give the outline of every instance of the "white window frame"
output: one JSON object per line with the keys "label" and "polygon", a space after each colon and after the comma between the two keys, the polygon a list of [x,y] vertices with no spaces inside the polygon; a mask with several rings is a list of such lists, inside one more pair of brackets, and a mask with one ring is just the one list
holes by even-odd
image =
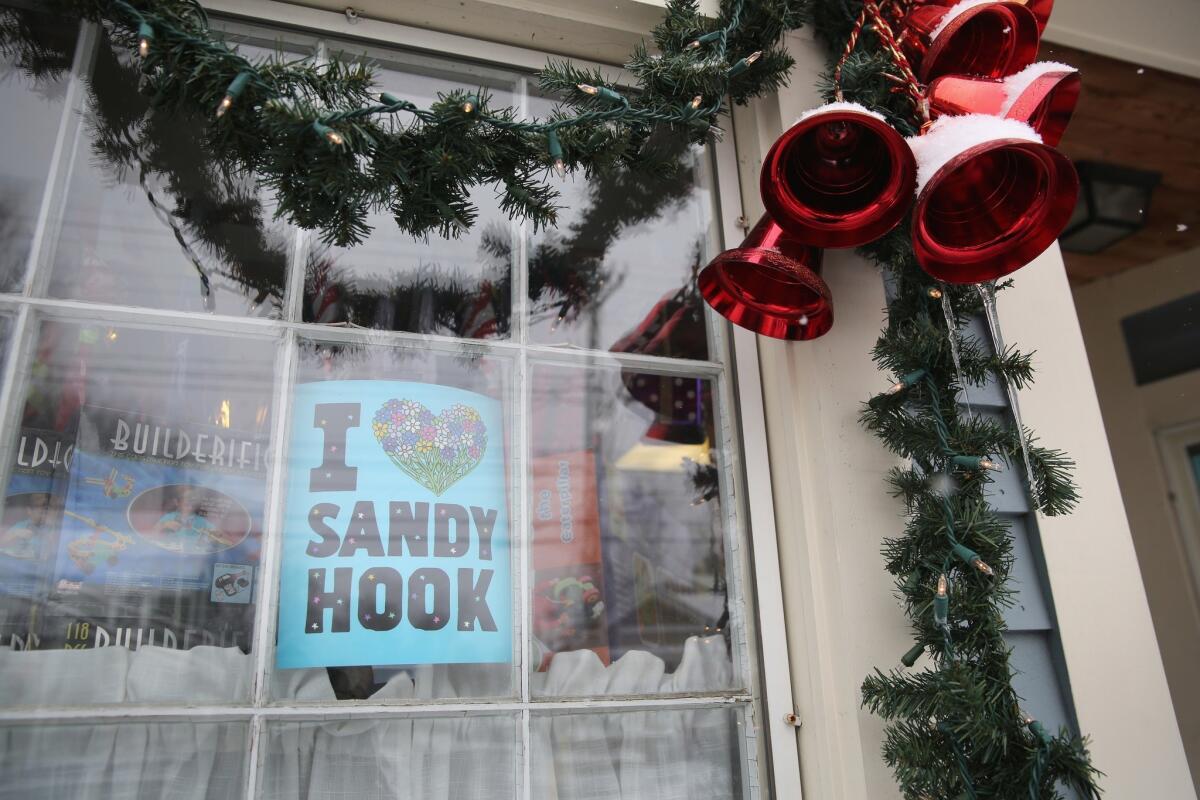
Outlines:
{"label": "white window frame", "polygon": [[[800,772],[763,399],[756,336],[710,315],[713,337],[728,363],[659,359],[612,353],[610,363],[715,379],[722,416],[739,423],[727,431],[726,451],[733,456],[723,473],[730,579],[750,582],[741,592],[749,615],[740,628],[750,637],[742,652],[757,654],[758,670],[735,664],[735,672],[747,675],[749,692],[685,696],[574,700],[532,699],[527,670],[521,669],[521,700],[390,704],[342,703],[335,706],[282,705],[268,696],[278,589],[275,581],[281,536],[265,542],[261,572],[273,579],[263,583],[256,606],[255,665],[250,705],[66,707],[0,710],[0,723],[107,721],[237,721],[250,723],[246,781],[250,797],[256,797],[265,724],[268,720],[421,716],[469,711],[521,715],[525,769],[521,791],[530,798],[530,711],[693,709],[744,705],[750,709],[744,734],[749,797],[801,798]],[[213,333],[213,321],[202,315],[40,297],[47,272],[50,222],[62,215],[51,205],[62,204],[81,126],[64,113],[44,195],[22,296],[0,295],[0,311],[13,312],[0,396],[0,452],[11,452],[27,387],[24,372],[36,344],[38,318],[77,319]],[[437,54],[470,54],[471,59],[517,70],[537,70],[545,64],[547,53],[363,18],[352,24],[345,15],[268,0],[215,0],[206,4],[211,11],[249,23],[288,27],[314,36],[350,39]],[[463,339],[396,332],[353,331],[300,322],[295,314],[288,320],[219,317],[221,333],[275,340],[279,354],[272,403],[274,442],[286,447],[289,420],[288,391],[295,373],[296,340],[305,335],[359,342],[462,350]],[[720,230],[727,244],[741,240],[742,206],[733,131],[712,146],[716,169],[712,189],[718,197]],[[480,343],[479,351],[510,355],[524,375],[527,353],[543,358],[570,358],[561,349],[524,343],[514,340]],[[65,101],[67,110],[75,107],[83,90],[81,78],[96,32],[86,24],[82,29]],[[297,236],[283,306],[294,311],[302,301],[305,236]],[[281,530],[285,469],[275,469],[267,492],[266,531]],[[512,489],[518,525],[528,519],[523,475]],[[527,405],[519,414],[513,440],[527,448]],[[580,66],[600,68],[620,83],[619,68],[575,59]],[[528,593],[528,553],[522,558],[519,591]],[[517,280],[514,285],[518,313],[525,294]],[[520,640],[527,655],[530,632],[522,629]],[[738,541],[748,544],[750,553],[739,552]],[[0,480],[7,479],[7,461],[0,469]],[[513,324],[526,324],[519,312]]]}

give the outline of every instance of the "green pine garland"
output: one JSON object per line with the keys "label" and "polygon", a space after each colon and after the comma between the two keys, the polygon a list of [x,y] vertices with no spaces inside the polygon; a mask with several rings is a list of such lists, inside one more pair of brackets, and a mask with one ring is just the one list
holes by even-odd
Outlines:
{"label": "green pine garland", "polygon": [[[1085,797],[1098,797],[1097,772],[1090,762],[1084,741],[1065,730],[1053,736],[1023,711],[1014,689],[1003,612],[1013,602],[1009,579],[1013,558],[1009,526],[987,505],[983,490],[990,479],[980,460],[993,455],[1031,476],[1035,505],[1046,515],[1069,513],[1078,500],[1069,457],[1029,442],[1029,463],[1024,463],[1019,430],[983,418],[959,415],[956,398],[961,387],[951,348],[951,336],[940,294],[948,295],[958,330],[983,309],[976,288],[941,285],[920,269],[915,260],[907,221],[861,251],[889,274],[895,292],[872,356],[882,369],[898,377],[895,390],[870,400],[860,419],[891,450],[914,466],[890,472],[892,495],[902,499],[909,514],[902,535],[886,540],[883,552],[913,626],[915,645],[901,660],[905,667],[871,675],[863,683],[864,705],[888,721],[883,752],[906,798],[1029,800],[1061,798],[1064,785]],[[896,72],[878,38],[867,31],[842,70],[844,98],[884,114],[901,133],[914,135],[919,125],[909,101],[884,74]],[[992,373],[1020,388],[1032,381],[1031,357],[1013,350],[991,356],[978,341],[968,338],[960,342],[961,380],[977,384]],[[838,56],[862,4],[853,0],[813,0],[817,33]],[[932,668],[910,671],[925,652],[931,656]],[[831,76],[824,77],[827,98],[833,98]]]}
{"label": "green pine garland", "polygon": [[493,107],[485,89],[454,90],[424,109],[402,98],[375,92],[372,69],[360,61],[337,59],[325,64],[274,57],[249,61],[214,35],[197,0],[55,0],[53,5],[88,19],[106,22],[114,39],[142,55],[143,88],[156,107],[197,112],[211,120],[206,133],[207,154],[233,171],[255,175],[276,194],[279,214],[302,228],[320,231],[325,241],[343,246],[360,242],[369,234],[368,213],[388,210],[402,230],[414,235],[458,236],[474,222],[477,211],[468,196],[474,187],[495,186],[504,212],[530,221],[535,228],[555,224],[557,192],[545,181],[547,169],[595,171],[617,166],[663,171],[676,165],[648,144],[656,133],[701,144],[708,138],[727,97],[737,104],[780,87],[793,62],[778,44],[782,32],[802,23],[796,4],[774,0],[726,0],[718,20],[701,17],[696,0],[672,0],[662,23],[652,32],[658,54],[639,47],[627,67],[638,84],[626,93],[606,85],[603,74],[552,61],[539,75],[542,90],[562,96],[562,104],[545,120],[522,121],[513,108]]}
{"label": "green pine garland", "polygon": [[[781,34],[812,17],[832,53],[840,53],[861,0],[723,0],[719,19],[702,18],[694,0],[672,0],[653,34],[654,53],[640,46],[627,65],[638,85],[623,94],[603,83],[602,75],[553,62],[539,75],[543,89],[563,95],[562,105],[545,121],[519,121],[512,109],[492,108],[486,91],[455,90],[425,110],[397,97],[374,95],[371,69],[355,61],[247,60],[219,41],[195,0],[54,0],[59,8],[107,24],[117,44],[136,51],[144,39],[143,89],[156,107],[201,113],[211,122],[199,138],[207,156],[232,171],[255,175],[275,191],[281,215],[337,244],[352,244],[367,236],[366,213],[386,208],[409,234],[456,236],[476,219],[468,194],[473,187],[496,184],[507,212],[539,226],[554,224],[555,194],[544,178],[557,159],[567,169],[609,175],[616,166],[643,173],[677,167],[682,146],[707,140],[727,98],[737,104],[782,87],[793,62],[778,44]],[[927,652],[933,668],[878,672],[863,683],[864,704],[889,721],[883,752],[906,798],[984,798],[1034,800],[1061,797],[1062,785],[1095,798],[1097,776],[1082,741],[1063,731],[1053,736],[1024,714],[1014,690],[1002,612],[1013,601],[1008,579],[1013,557],[1010,533],[982,496],[989,478],[979,459],[992,454],[1030,475],[1038,508],[1045,514],[1069,513],[1077,500],[1068,457],[1032,444],[1024,464],[1018,430],[978,418],[958,415],[959,378],[974,384],[994,373],[1020,387],[1032,381],[1031,357],[1013,350],[991,356],[978,341],[962,340],[959,370],[953,364],[948,327],[933,289],[949,295],[960,326],[981,309],[973,289],[935,284],[916,264],[906,222],[862,251],[891,275],[895,295],[873,356],[882,369],[898,377],[898,391],[874,398],[862,411],[863,424],[912,467],[892,470],[888,483],[909,512],[903,534],[885,543],[884,554],[912,623],[916,645],[902,659],[909,669]],[[885,76],[894,66],[868,30],[841,73],[845,97],[882,113],[906,136],[917,130],[910,103]],[[43,53],[26,59],[52,70],[65,66]],[[20,31],[0,41],[5,48],[20,49]],[[674,146],[655,147],[653,140],[660,133]],[[120,142],[104,142],[100,147],[123,153]]]}

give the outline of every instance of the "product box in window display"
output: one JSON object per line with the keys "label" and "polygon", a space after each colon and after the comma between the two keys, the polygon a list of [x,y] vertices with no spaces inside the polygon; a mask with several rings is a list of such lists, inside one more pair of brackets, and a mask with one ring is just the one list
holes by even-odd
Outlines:
{"label": "product box in window display", "polygon": [[[623,656],[654,656],[670,671],[681,665],[691,640],[727,634],[723,530],[712,441],[711,391],[708,380],[632,370],[580,370],[538,365],[532,371],[531,435],[534,455],[530,511],[534,528],[533,626],[538,664],[554,672],[545,655],[577,654],[571,659],[591,663],[581,651],[595,651],[600,665],[618,662]],[[598,592],[604,608],[596,615],[604,634],[597,637],[589,619],[568,620],[573,634],[557,637],[547,602],[541,595],[555,565],[568,567],[583,586],[567,585],[581,594],[578,609],[587,610],[587,596]],[[571,518],[571,552],[555,539],[563,536],[561,515]],[[563,509],[563,489],[569,494],[569,510]],[[577,450],[578,443],[590,444],[591,450]]]}
{"label": "product box in window display", "polygon": [[218,426],[170,424],[120,410],[84,407],[54,566],[40,632],[41,648],[85,648],[118,645],[135,649],[143,645],[188,649],[201,644],[250,650],[253,624],[253,592],[260,550],[263,487],[266,471],[264,443]]}
{"label": "product box in window display", "polygon": [[[600,481],[595,450],[536,457],[532,466],[533,586],[532,609],[535,663],[539,671],[546,671],[557,654],[591,649],[605,666],[629,652],[654,654],[671,670],[679,666],[689,638],[720,633],[725,606],[721,558],[715,557],[712,540],[696,537],[696,529],[710,531],[711,505],[695,506],[681,472],[659,473],[618,467]],[[607,496],[602,515],[599,497]]]}
{"label": "product box in window display", "polygon": [[0,527],[0,646],[16,649],[35,648],[39,642],[35,626],[35,607],[45,597],[49,566],[56,551],[59,527],[74,443],[52,431],[27,428],[21,431],[18,439]]}
{"label": "product box in window display", "polygon": [[546,671],[556,653],[588,649],[596,653],[604,665],[610,664],[596,475],[595,452],[588,450],[534,458],[532,465],[533,590],[532,607],[535,670]]}

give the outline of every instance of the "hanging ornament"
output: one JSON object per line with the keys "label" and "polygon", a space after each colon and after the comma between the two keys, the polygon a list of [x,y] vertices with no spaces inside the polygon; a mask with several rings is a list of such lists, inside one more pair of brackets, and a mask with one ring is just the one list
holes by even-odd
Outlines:
{"label": "hanging ornament", "polygon": [[827,333],[833,322],[832,298],[829,288],[816,272],[820,269],[821,250],[795,241],[769,216],[765,214],[739,247],[721,253],[699,274],[699,289],[705,300],[720,314],[739,326],[773,338],[793,340],[810,340]]}
{"label": "hanging ornament", "polygon": [[808,111],[774,143],[766,157],[760,176],[760,193],[769,214],[795,241],[816,247],[835,248],[853,247],[875,240],[897,224],[912,203],[916,169],[912,153],[903,138],[880,115],[854,103],[836,102]]}
{"label": "hanging ornament", "polygon": [[1029,263],[1055,240],[1072,215],[1078,191],[1078,178],[1070,161],[1055,149],[1045,145],[1030,125],[1011,119],[976,114],[941,118],[931,125],[926,134],[908,139],[918,163],[918,191],[912,227],[915,256],[923,269],[935,278],[951,283],[965,284],[997,279]]}
{"label": "hanging ornament", "polygon": [[916,69],[917,76],[926,84],[940,76],[952,74],[976,75],[989,78],[1001,78],[1023,69],[1035,60],[1040,39],[1039,23],[1034,13],[1023,2],[986,0],[918,0],[904,18],[905,35],[902,41],[903,52]]}
{"label": "hanging ornament", "polygon": [[1081,82],[1078,70],[1067,65],[1054,62],[1038,62],[1011,76],[1001,79],[990,79],[957,75],[949,75],[938,78],[931,83],[928,90],[931,110],[935,116],[972,114],[984,114],[1015,119],[1028,124],[1041,136],[1044,144],[1054,147],[1060,142],[1079,98]]}
{"label": "hanging ornament", "polygon": [[1054,0],[1024,0],[1024,4],[1033,14],[1037,22],[1040,34],[1044,32],[1053,8]]}

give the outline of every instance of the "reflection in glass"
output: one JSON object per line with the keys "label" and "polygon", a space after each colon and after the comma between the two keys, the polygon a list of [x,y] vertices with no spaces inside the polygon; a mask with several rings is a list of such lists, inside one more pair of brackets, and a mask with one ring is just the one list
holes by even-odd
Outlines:
{"label": "reflection in glass", "polygon": [[[195,800],[225,800],[242,797],[248,733],[245,724],[171,722],[167,723],[141,723],[19,726],[0,728],[0,798],[7,800],[61,800],[65,798],[152,800],[171,798]],[[70,704],[86,702],[84,688],[65,685],[60,689],[73,695]]]}
{"label": "reflection in glass", "polygon": [[[707,357],[707,342],[704,321],[704,302],[699,293],[695,272],[688,282],[680,288],[666,293],[635,326],[611,346],[611,352],[702,360]],[[652,407],[657,400],[648,400],[648,394],[638,391],[646,386],[645,380],[631,386],[627,380],[627,387],[634,396],[642,398],[642,402]]]}
{"label": "reflection in glass", "polygon": [[619,368],[580,368],[535,364],[531,371],[531,431],[533,455],[530,502],[533,531],[533,690],[544,695],[673,694],[734,687],[722,515],[718,494],[711,380],[687,376],[654,374]]}
{"label": "reflection in glass", "polygon": [[[595,175],[586,181],[576,175],[560,180],[550,176],[562,195],[557,227],[534,235],[529,247],[530,338],[535,343],[606,349],[662,311],[654,306],[674,296],[681,288],[694,284],[696,273],[707,261],[713,201],[707,185],[706,152],[697,149],[678,153],[680,169],[673,175],[654,176],[618,169]],[[651,355],[707,359],[707,347],[701,325],[698,339],[689,335],[687,344],[663,340]],[[547,100],[534,97],[530,103],[532,112],[542,117],[553,108]],[[690,303],[698,318],[702,316],[703,302]],[[664,146],[652,141],[648,146]]]}
{"label": "reflection in glass", "polygon": [[[166,110],[150,110],[150,99],[139,90],[141,79],[137,57],[102,35],[89,62],[87,102],[62,219],[49,290],[52,296],[99,302],[247,316],[280,316],[291,237],[285,225],[271,221],[271,210],[252,177],[232,173],[226,165],[213,161],[204,143],[209,121]],[[271,52],[243,44],[238,50],[251,58]]]}
{"label": "reflection in glass", "polygon": [[78,23],[40,11],[0,5],[0,132],[0,140],[9,144],[0,155],[0,292],[20,291],[59,125],[78,31]]}
{"label": "reflection in glass", "polygon": [[517,797],[517,759],[519,734],[516,717],[474,714],[452,718],[414,717],[327,722],[269,722],[259,800],[291,800],[295,798],[385,800],[400,798],[418,800],[500,800]]}
{"label": "reflection in glass", "polygon": [[[297,366],[297,394],[308,384],[330,381],[346,382],[337,389],[339,401],[350,403],[386,387],[379,382],[417,382],[436,395],[441,388],[464,390],[498,402],[505,428],[512,412],[510,398],[513,364],[507,359],[481,355],[466,348],[444,353],[427,348],[383,347],[327,342],[302,341]],[[313,701],[355,700],[406,701],[434,698],[468,698],[510,696],[514,694],[513,654],[511,648],[498,663],[447,663],[454,659],[429,657],[430,652],[444,652],[431,644],[421,659],[411,663],[384,663],[277,670],[271,687],[275,697]],[[348,509],[364,499],[377,520],[387,520],[391,501],[405,502],[419,519],[418,503],[426,503],[431,510],[442,496],[417,484],[427,479],[414,470],[413,461],[421,454],[400,452],[406,445],[416,448],[441,436],[442,425],[437,421],[457,398],[419,410],[431,420],[409,432],[401,420],[380,422],[379,415],[405,399],[402,393],[388,409],[363,408],[358,412],[362,424],[349,434],[344,449],[349,460],[353,441],[366,441],[368,469],[396,476],[385,497],[365,496],[358,490],[370,481],[355,482],[355,490],[311,495],[312,483],[290,484],[286,515],[289,521],[299,508],[299,519],[307,521],[309,496],[338,504],[339,512],[325,518],[336,534],[350,540]],[[284,535],[284,571],[290,568],[289,554],[303,555],[306,543],[317,538],[308,524],[289,525]],[[389,553],[384,564],[398,572],[406,586],[415,568],[428,566],[426,559],[414,557],[411,541],[398,557]],[[487,431],[487,448],[496,448],[506,466],[511,447],[508,430]],[[315,465],[304,456],[289,451],[287,474],[307,476]],[[493,568],[504,575],[493,580],[494,586],[514,586],[511,558],[497,559]],[[406,595],[398,608],[404,635],[421,634],[413,620]],[[347,619],[356,635],[387,636],[388,631],[372,631],[358,616]],[[280,594],[280,627],[291,618],[284,604],[297,601]],[[310,412],[308,419],[293,416],[293,444],[299,426],[315,424]],[[331,610],[318,612],[318,626],[335,625]],[[390,527],[380,523],[379,535],[391,548]],[[468,524],[468,541],[473,542],[476,523]],[[500,627],[514,630],[511,619],[503,619]],[[277,634],[279,652],[284,649],[283,634]],[[411,433],[411,443],[398,438]],[[361,382],[362,389],[355,391],[353,382]],[[345,567],[359,562],[339,561]],[[498,602],[489,593],[488,604]]]}
{"label": "reflection in glass", "polygon": [[105,678],[86,702],[237,701],[246,696],[270,444],[270,407],[275,346],[272,340],[211,336],[124,326],[45,321],[40,326],[19,433],[16,437],[0,535],[0,651],[8,677],[20,673],[22,691],[4,697],[6,702],[58,703],[56,688],[72,675],[103,671]]}
{"label": "reflection in glass", "polygon": [[743,797],[743,760],[739,745],[744,716],[735,707],[605,713],[587,712],[536,715],[532,719],[532,797],[565,800],[691,800],[732,800]]}
{"label": "reflection in glass", "polygon": [[[511,228],[507,215],[501,211],[495,186],[474,190],[470,199],[478,210],[478,219],[458,238],[448,239],[432,234],[425,240],[402,233],[388,214],[377,212],[368,220],[374,229],[367,241],[349,250],[314,243],[307,262],[303,317],[305,322],[438,334],[474,339],[503,338],[509,336],[512,280]],[[451,72],[430,62],[400,63],[387,55],[375,65],[380,88],[427,108],[440,95],[469,84],[487,87],[493,107],[513,106],[512,77],[478,69]]]}

